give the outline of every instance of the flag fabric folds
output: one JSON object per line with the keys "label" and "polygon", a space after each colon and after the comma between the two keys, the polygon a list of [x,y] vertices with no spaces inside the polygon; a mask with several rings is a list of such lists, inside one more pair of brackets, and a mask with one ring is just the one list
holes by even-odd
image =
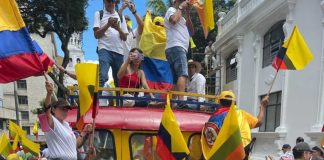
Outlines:
{"label": "flag fabric folds", "polygon": [[194,6],[199,16],[201,24],[202,25],[205,38],[207,38],[208,34],[209,31],[215,28],[214,16],[213,1],[214,0],[190,0],[189,3]]}
{"label": "flag fabric folds", "polygon": [[12,138],[16,137],[17,134],[19,136],[22,137],[27,135],[26,131],[25,131],[19,126],[15,123],[11,121],[9,121],[9,126],[10,138]]}
{"label": "flag fabric folds", "polygon": [[171,160],[178,159],[176,160],[182,159],[188,156],[189,154],[189,150],[181,132],[180,128],[170,106],[170,97],[168,93],[167,98],[167,102],[166,107],[163,113],[158,133],[157,138],[157,143],[156,150],[159,156],[162,160]]}
{"label": "flag fabric folds", "polygon": [[[79,99],[80,103],[79,110],[80,117],[76,125],[79,130],[82,130],[84,125],[84,118],[86,114],[91,108],[95,110],[97,106],[96,103],[94,105],[94,100],[98,98],[96,96],[98,92],[99,76],[99,69],[98,64],[88,63],[80,63],[82,64],[77,64],[75,67],[76,74],[79,88]],[[96,111],[93,111],[93,114],[96,114]],[[93,118],[95,118],[95,115],[93,115]]]}
{"label": "flag fabric folds", "polygon": [[312,61],[313,57],[313,55],[307,44],[304,39],[297,26],[295,26],[288,40],[284,42],[284,43],[280,49],[272,64],[273,67],[278,70],[280,69],[285,70],[300,70],[304,68],[308,63]]}
{"label": "flag fabric folds", "polygon": [[151,17],[151,13],[148,11],[146,14],[144,22],[144,27],[140,42],[139,47],[144,53],[144,62],[142,66],[150,89],[163,90],[171,90],[173,83],[173,79],[169,63],[166,59],[165,53],[166,41],[166,32],[164,27],[158,26],[153,23]]}
{"label": "flag fabric folds", "polygon": [[39,121],[35,120],[34,125],[32,131],[32,132],[34,135],[38,135],[38,122]]}
{"label": "flag fabric folds", "polygon": [[209,159],[226,160],[240,160],[244,159],[245,155],[244,147],[243,144],[240,132],[236,110],[234,103],[233,102],[228,113],[225,118],[222,126],[217,137],[215,142],[210,151],[206,155],[204,154],[205,158],[209,160]]}
{"label": "flag fabric folds", "polygon": [[7,157],[9,154],[13,152],[10,142],[7,136],[3,133],[0,140],[0,155],[5,156],[3,157]]}
{"label": "flag fabric folds", "polygon": [[36,143],[35,143],[32,141],[28,139],[26,138],[28,137],[21,137],[21,142],[24,148],[25,149],[26,149],[34,155],[39,156],[40,152],[40,144]]}
{"label": "flag fabric folds", "polygon": [[37,48],[29,35],[29,33],[21,16],[15,0],[2,0],[0,3],[0,83],[6,83],[25,78],[31,76],[37,76],[41,75],[45,71],[47,71],[43,65],[39,56],[43,54],[36,51],[39,49]]}

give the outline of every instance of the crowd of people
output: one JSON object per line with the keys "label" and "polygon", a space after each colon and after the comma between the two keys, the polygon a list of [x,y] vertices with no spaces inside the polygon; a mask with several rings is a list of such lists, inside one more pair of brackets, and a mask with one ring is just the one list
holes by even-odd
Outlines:
{"label": "crowd of people", "polygon": [[[296,144],[292,150],[291,146],[288,144],[284,144],[282,147],[282,152],[279,158],[279,160],[323,160],[324,158],[324,147],[322,146],[315,146],[311,148],[310,147],[308,143],[304,142],[304,140],[302,137],[298,137],[296,140]],[[267,159],[265,160],[274,160],[273,156],[268,155],[268,156],[264,157]]]}

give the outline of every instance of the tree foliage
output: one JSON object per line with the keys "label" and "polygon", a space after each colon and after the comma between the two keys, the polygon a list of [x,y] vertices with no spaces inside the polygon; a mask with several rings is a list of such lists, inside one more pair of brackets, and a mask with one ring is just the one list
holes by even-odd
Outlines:
{"label": "tree foliage", "polygon": [[[88,0],[17,0],[23,18],[28,28],[31,33],[36,33],[42,37],[45,38],[47,33],[52,32],[56,33],[58,37],[62,43],[61,48],[64,53],[63,61],[61,65],[65,68],[69,61],[70,56],[68,48],[68,44],[71,36],[74,32],[81,32],[87,29],[88,22],[85,16],[85,10],[88,5]],[[59,82],[63,84],[63,74],[61,74],[59,78]],[[59,96],[63,96],[60,93]]]}

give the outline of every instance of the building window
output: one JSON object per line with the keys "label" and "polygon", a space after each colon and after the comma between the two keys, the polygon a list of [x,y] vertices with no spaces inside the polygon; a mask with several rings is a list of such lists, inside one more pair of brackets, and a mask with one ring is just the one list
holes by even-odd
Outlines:
{"label": "building window", "polygon": [[[281,90],[280,92],[276,92],[269,95],[269,103],[265,111],[264,123],[260,126],[259,131],[262,132],[274,132],[276,128],[280,126],[281,105]],[[261,96],[261,100],[264,96]]]}
{"label": "building window", "polygon": [[263,62],[262,66],[263,68],[268,66],[272,64],[274,57],[278,54],[279,50],[279,49],[283,43],[285,37],[282,28],[284,21],[280,21],[274,25],[268,30],[264,36],[263,51]]}
{"label": "building window", "polygon": [[237,70],[236,66],[237,62],[235,56],[237,52],[238,51],[233,52],[226,60],[226,83],[228,83],[237,79]]}
{"label": "building window", "polygon": [[22,126],[22,128],[25,132],[26,130],[27,135],[30,135],[30,127],[28,126]]}
{"label": "building window", "polygon": [[28,105],[28,97],[26,96],[18,96],[18,101],[20,105]]}
{"label": "building window", "polygon": [[27,111],[21,111],[21,119],[24,120],[29,120],[29,112]]}
{"label": "building window", "polygon": [[17,80],[17,88],[20,89],[25,89],[26,91],[27,87],[27,83],[26,80]]}

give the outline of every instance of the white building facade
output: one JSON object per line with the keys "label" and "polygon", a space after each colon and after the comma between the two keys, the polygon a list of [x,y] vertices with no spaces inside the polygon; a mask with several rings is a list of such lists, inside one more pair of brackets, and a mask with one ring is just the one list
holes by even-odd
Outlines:
{"label": "white building facade", "polygon": [[[82,49],[82,33],[73,33],[70,39],[68,46],[68,48],[70,52],[70,56],[69,63],[66,68],[66,70],[71,72],[75,72],[75,65],[77,64],[85,61],[84,56],[85,54],[83,50]],[[64,75],[64,85],[67,86],[72,86],[78,82],[67,75]]]}
{"label": "white building facade", "polygon": [[237,100],[238,106],[256,116],[258,114],[260,99],[267,94],[272,80],[275,76],[275,70],[271,64],[273,59],[277,53],[282,42],[289,36],[295,24],[297,25],[314,56],[313,60],[304,70],[298,71],[279,71],[270,95],[270,101],[263,126],[253,130],[252,136],[257,138],[256,143],[253,150],[252,159],[260,159],[264,160],[265,155],[271,155],[278,158],[283,144],[288,143],[293,147],[297,137],[301,136],[311,145],[318,145],[323,134],[321,131],[324,121],[324,7],[324,0],[238,0],[236,4],[227,14],[223,13],[219,13],[220,19],[217,23],[218,27],[218,34],[213,47],[217,53],[222,55],[223,68],[222,75],[222,90],[233,90],[237,96]]}

